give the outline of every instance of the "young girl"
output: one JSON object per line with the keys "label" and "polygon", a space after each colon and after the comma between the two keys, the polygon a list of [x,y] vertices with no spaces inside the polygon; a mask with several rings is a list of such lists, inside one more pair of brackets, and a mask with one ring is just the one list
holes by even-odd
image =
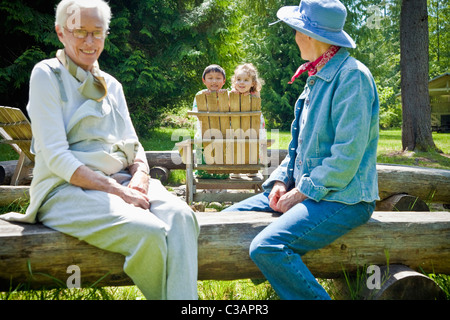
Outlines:
{"label": "young girl", "polygon": [[232,88],[231,92],[238,92],[242,94],[250,94],[256,97],[260,97],[260,92],[262,87],[263,81],[258,77],[258,73],[256,67],[251,63],[248,63],[237,66],[232,77]]}
{"label": "young girl", "polygon": [[[231,92],[237,92],[241,94],[247,95],[249,94],[254,97],[260,97],[260,92],[263,84],[263,80],[259,78],[257,70],[255,66],[251,63],[246,63],[237,66],[231,79],[232,83],[232,88]],[[265,138],[265,122],[263,116],[261,112],[260,138]],[[230,178],[241,178],[240,174],[230,174]],[[246,176],[249,178],[257,177],[257,174],[247,174]]]}

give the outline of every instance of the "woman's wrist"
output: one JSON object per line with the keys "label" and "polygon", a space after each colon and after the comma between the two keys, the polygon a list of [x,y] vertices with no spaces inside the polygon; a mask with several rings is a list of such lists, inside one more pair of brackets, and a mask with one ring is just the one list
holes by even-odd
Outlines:
{"label": "woman's wrist", "polygon": [[149,175],[149,173],[148,166],[143,163],[143,162],[138,161],[129,166],[129,170],[131,175],[133,175],[138,172],[138,171],[143,173],[147,175]]}

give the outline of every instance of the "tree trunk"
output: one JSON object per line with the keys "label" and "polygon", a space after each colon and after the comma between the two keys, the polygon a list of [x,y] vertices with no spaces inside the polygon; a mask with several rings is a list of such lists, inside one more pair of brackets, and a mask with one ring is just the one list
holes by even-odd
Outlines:
{"label": "tree trunk", "polygon": [[436,149],[432,136],[431,123],[431,108],[428,89],[428,75],[429,71],[428,58],[429,53],[427,0],[403,0],[401,9],[400,22],[401,72],[401,88],[403,115],[402,128],[402,144],[403,150],[418,151],[427,151],[430,149]]}

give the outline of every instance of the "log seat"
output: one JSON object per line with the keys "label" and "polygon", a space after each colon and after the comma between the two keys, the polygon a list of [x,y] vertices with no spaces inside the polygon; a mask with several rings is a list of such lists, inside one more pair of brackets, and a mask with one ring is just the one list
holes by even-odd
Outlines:
{"label": "log seat", "polygon": [[[351,273],[364,266],[375,265],[384,266],[387,262],[387,254],[390,264],[401,264],[417,271],[450,274],[450,212],[398,212],[376,211],[368,223],[353,230],[325,248],[304,255],[304,261],[316,277],[329,279],[343,277],[343,270]],[[25,284],[24,288],[48,288],[56,286],[60,283],[65,284],[70,274],[67,270],[69,266],[75,265],[79,267],[82,286],[89,286],[101,279],[97,286],[112,286],[131,285],[132,281],[123,272],[124,257],[119,254],[103,251],[84,242],[51,229],[41,224],[29,224],[13,223],[0,220],[0,291],[16,289],[19,284]],[[199,280],[213,279],[222,280],[253,278],[261,278],[262,274],[250,259],[248,253],[250,242],[263,228],[276,219],[278,215],[262,212],[198,212],[197,215],[201,229],[199,240]]]}

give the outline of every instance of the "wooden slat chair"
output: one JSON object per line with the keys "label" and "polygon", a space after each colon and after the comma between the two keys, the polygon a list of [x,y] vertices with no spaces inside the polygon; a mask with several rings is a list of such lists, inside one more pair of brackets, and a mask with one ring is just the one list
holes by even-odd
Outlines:
{"label": "wooden slat chair", "polygon": [[[189,204],[193,201],[211,201],[215,198],[225,201],[238,201],[253,194],[250,193],[202,193],[196,192],[200,189],[252,189],[256,191],[260,190],[263,181],[262,177],[258,176],[247,179],[202,179],[194,177],[194,170],[202,170],[208,173],[225,174],[244,174],[257,173],[267,165],[267,151],[268,143],[266,139],[260,136],[261,112],[261,99],[237,93],[220,92],[216,94],[200,94],[196,96],[198,111],[189,111],[187,114],[197,116],[201,125],[201,139],[187,140],[177,144],[186,167],[186,200]],[[192,154],[194,144],[196,148],[196,155]]]}
{"label": "wooden slat chair", "polygon": [[0,134],[3,139],[0,142],[11,145],[11,147],[19,153],[19,160],[15,169],[15,171],[11,180],[11,185],[18,185],[22,179],[29,175],[29,171],[34,165],[34,156],[30,151],[32,136],[31,125],[29,121],[20,109],[2,106],[0,106]]}

